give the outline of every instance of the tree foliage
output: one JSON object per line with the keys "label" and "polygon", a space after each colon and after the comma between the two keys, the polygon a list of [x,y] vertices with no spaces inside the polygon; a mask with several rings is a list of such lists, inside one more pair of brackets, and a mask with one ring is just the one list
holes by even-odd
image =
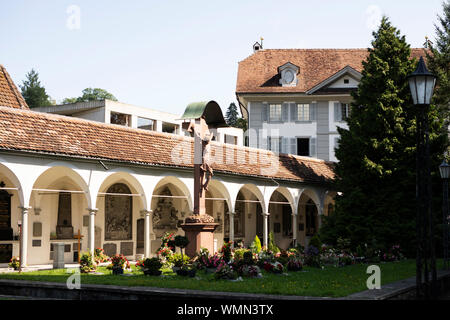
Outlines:
{"label": "tree foliage", "polygon": [[233,101],[229,106],[226,113],[225,118],[226,121],[229,126],[236,127],[237,122],[238,118],[238,113],[236,104]]}
{"label": "tree foliage", "polygon": [[46,92],[45,88],[41,84],[39,80],[39,74],[33,68],[26,76],[26,80],[24,80],[22,85],[20,86],[22,95],[30,108],[34,108],[39,107],[51,105],[52,103],[49,96]]}
{"label": "tree foliage", "polygon": [[82,95],[80,97],[76,98],[75,97],[71,98],[66,98],[63,100],[63,104],[66,104],[80,102],[85,102],[98,100],[102,100],[109,99],[107,100],[117,101],[117,99],[114,95],[103,89],[99,88],[87,88],[82,91]]}
{"label": "tree foliage", "polygon": [[[369,53],[368,58],[363,63],[362,77],[357,90],[352,93],[353,101],[347,129],[337,128],[341,138],[335,155],[339,161],[335,168],[336,178],[336,188],[343,194],[336,197],[336,208],[333,216],[325,220],[321,232],[321,238],[324,242],[335,244],[338,237],[350,239],[353,249],[360,244],[376,242],[386,248],[398,243],[412,256],[414,252],[416,203],[415,202],[416,164],[415,160],[416,132],[416,109],[413,105],[408,86],[407,75],[414,71],[417,63],[417,59],[410,59],[410,47],[397,29],[393,27],[387,18],[383,16],[379,29],[373,33],[372,48],[368,49]],[[431,106],[429,114],[430,124],[431,168],[435,176],[445,145],[441,132],[442,119],[434,106]]]}

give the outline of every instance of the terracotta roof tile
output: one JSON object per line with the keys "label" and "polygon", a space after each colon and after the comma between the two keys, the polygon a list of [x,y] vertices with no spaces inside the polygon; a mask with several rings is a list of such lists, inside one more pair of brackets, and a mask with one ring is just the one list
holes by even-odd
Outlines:
{"label": "terracotta roof tile", "polygon": [[[0,150],[13,150],[29,152],[39,152],[50,154],[118,161],[148,165],[171,166],[189,168],[193,166],[193,138],[177,135],[130,128],[75,118],[4,107],[0,107]],[[328,182],[334,178],[333,163],[305,157],[281,154],[278,158],[274,153],[264,150],[212,142],[212,154],[214,161],[212,166],[215,171],[240,175],[265,177],[302,182],[314,182],[321,183]]]}
{"label": "terracotta roof tile", "polygon": [[26,109],[30,109],[16,86],[10,77],[4,66],[0,65],[0,106],[4,106],[13,108]]}
{"label": "terracotta roof tile", "polygon": [[[236,93],[304,93],[333,75],[345,67],[349,66],[361,73],[362,69],[362,62],[368,55],[368,49],[266,49],[258,51],[239,63],[236,89]],[[279,84],[278,67],[288,62],[290,62],[299,67],[298,84],[294,87],[283,87]],[[411,57],[425,56],[424,49],[411,49]]]}

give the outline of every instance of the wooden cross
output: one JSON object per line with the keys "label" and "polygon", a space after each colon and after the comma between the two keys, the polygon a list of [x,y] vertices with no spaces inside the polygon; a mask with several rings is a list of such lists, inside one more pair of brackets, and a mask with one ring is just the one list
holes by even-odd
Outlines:
{"label": "wooden cross", "polygon": [[80,242],[83,237],[80,233],[80,229],[78,229],[78,231],[77,235],[74,236],[75,239],[78,239],[78,255],[77,253],[78,259],[78,263],[80,263],[80,250],[81,246]]}

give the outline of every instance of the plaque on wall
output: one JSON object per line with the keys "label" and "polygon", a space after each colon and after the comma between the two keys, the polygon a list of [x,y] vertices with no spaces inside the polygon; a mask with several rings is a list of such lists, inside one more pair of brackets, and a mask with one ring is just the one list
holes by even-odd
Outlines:
{"label": "plaque on wall", "polygon": [[41,247],[41,240],[32,240],[32,246],[35,247]]}
{"label": "plaque on wall", "polygon": [[117,251],[117,245],[114,243],[105,243],[103,246],[104,251],[106,255],[111,256],[115,255]]}
{"label": "plaque on wall", "polygon": [[11,227],[11,196],[8,192],[4,190],[0,190],[0,240],[13,240],[13,230]]}
{"label": "plaque on wall", "polygon": [[304,225],[305,224],[301,223],[299,225],[299,231],[304,231]]}
{"label": "plaque on wall", "polygon": [[132,197],[125,195],[109,195],[110,193],[131,194],[131,192],[127,185],[121,183],[117,183],[108,188],[105,198],[105,240],[132,240]]}
{"label": "plaque on wall", "polygon": [[42,223],[40,222],[34,222],[33,225],[33,236],[36,237],[41,237],[42,235]]}
{"label": "plaque on wall", "polygon": [[138,219],[137,222],[137,232],[136,247],[137,249],[144,248],[144,219]]}
{"label": "plaque on wall", "polygon": [[126,256],[130,256],[133,255],[133,242],[121,242],[120,245],[120,253]]}
{"label": "plaque on wall", "polygon": [[281,231],[281,224],[279,223],[274,223],[274,233],[280,233]]}
{"label": "plaque on wall", "polygon": [[[161,238],[162,235],[166,232],[172,232],[177,230],[177,226],[179,222],[178,216],[178,212],[174,206],[171,198],[162,197],[158,199],[156,208],[153,213],[152,221],[153,229],[155,233],[157,238]],[[164,196],[172,196],[170,189],[165,187],[160,194]]]}
{"label": "plaque on wall", "polygon": [[71,198],[71,193],[67,192],[59,192],[58,211],[58,217],[56,229],[57,237],[59,239],[72,239],[73,237],[72,217]]}
{"label": "plaque on wall", "polygon": [[71,245],[70,244],[66,244],[64,247],[64,252],[71,252]]}
{"label": "plaque on wall", "polygon": [[89,225],[89,215],[83,215],[83,227],[88,227]]}
{"label": "plaque on wall", "polygon": [[[72,248],[73,251],[78,251],[78,243],[73,243],[72,246],[73,250]],[[82,250],[82,243],[80,243],[80,250]]]}
{"label": "plaque on wall", "polygon": [[9,263],[12,257],[12,244],[0,244],[0,263]]}

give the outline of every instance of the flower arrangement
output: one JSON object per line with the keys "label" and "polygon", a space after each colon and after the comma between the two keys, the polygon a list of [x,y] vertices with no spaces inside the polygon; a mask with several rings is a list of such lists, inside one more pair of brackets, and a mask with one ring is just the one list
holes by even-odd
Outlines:
{"label": "flower arrangement", "polygon": [[117,275],[118,274],[123,274],[124,268],[128,269],[130,268],[130,264],[129,262],[123,254],[117,254],[110,258],[111,262],[111,268],[113,272],[113,274]]}
{"label": "flower arrangement", "polygon": [[232,280],[237,278],[238,276],[237,272],[233,270],[233,268],[224,261],[222,261],[217,268],[215,273],[214,274],[214,278],[217,279],[225,279]]}
{"label": "flower arrangement", "polygon": [[219,252],[222,254],[222,257],[224,261],[228,263],[232,258],[233,251],[232,250],[232,241],[228,241],[230,242],[225,242]]}
{"label": "flower arrangement", "polygon": [[282,264],[278,262],[271,262],[265,261],[263,265],[264,270],[268,272],[279,274],[283,273],[283,270],[284,268]]}
{"label": "flower arrangement", "polygon": [[243,265],[241,268],[239,273],[243,275],[245,277],[261,277],[261,272],[259,267],[255,265]]}
{"label": "flower arrangement", "polygon": [[167,246],[163,246],[165,247],[161,247],[157,252],[157,255],[162,259],[166,259],[170,258],[173,254],[173,251]]}
{"label": "flower arrangement", "polygon": [[321,257],[319,253],[319,249],[316,247],[312,245],[309,245],[305,252],[305,264],[312,267],[321,267],[322,263],[321,262]]}
{"label": "flower arrangement", "polygon": [[287,269],[290,271],[301,271],[303,267],[303,263],[302,263],[301,259],[294,257],[292,257],[288,260],[287,265]]}
{"label": "flower arrangement", "polygon": [[94,263],[90,252],[83,252],[80,258],[80,272],[83,273],[88,273],[96,270],[96,267]]}
{"label": "flower arrangement", "polygon": [[161,275],[162,272],[160,270],[163,265],[159,258],[155,257],[151,258],[147,258],[143,260],[137,261],[136,266],[141,268],[145,275],[153,275],[157,276]]}
{"label": "flower arrangement", "polygon": [[270,263],[275,261],[275,257],[272,251],[268,250],[267,248],[263,247],[262,251],[258,254],[258,265],[263,266],[265,262],[266,262]]}
{"label": "flower arrangement", "polygon": [[96,264],[97,264],[109,261],[109,257],[105,254],[103,249],[101,248],[96,248],[94,251],[94,259]]}
{"label": "flower arrangement", "polygon": [[161,244],[161,248],[165,247],[169,247],[173,252],[175,248],[174,237],[175,233],[165,232],[161,239],[162,243]]}
{"label": "flower arrangement", "polygon": [[9,263],[8,262],[8,266],[14,269],[14,270],[18,270],[20,267],[20,258],[18,257],[12,257]]}
{"label": "flower arrangement", "polygon": [[400,249],[400,245],[396,244],[398,245],[393,245],[387,253],[385,253],[381,256],[383,261],[389,262],[392,261],[398,261],[404,259],[404,257]]}

